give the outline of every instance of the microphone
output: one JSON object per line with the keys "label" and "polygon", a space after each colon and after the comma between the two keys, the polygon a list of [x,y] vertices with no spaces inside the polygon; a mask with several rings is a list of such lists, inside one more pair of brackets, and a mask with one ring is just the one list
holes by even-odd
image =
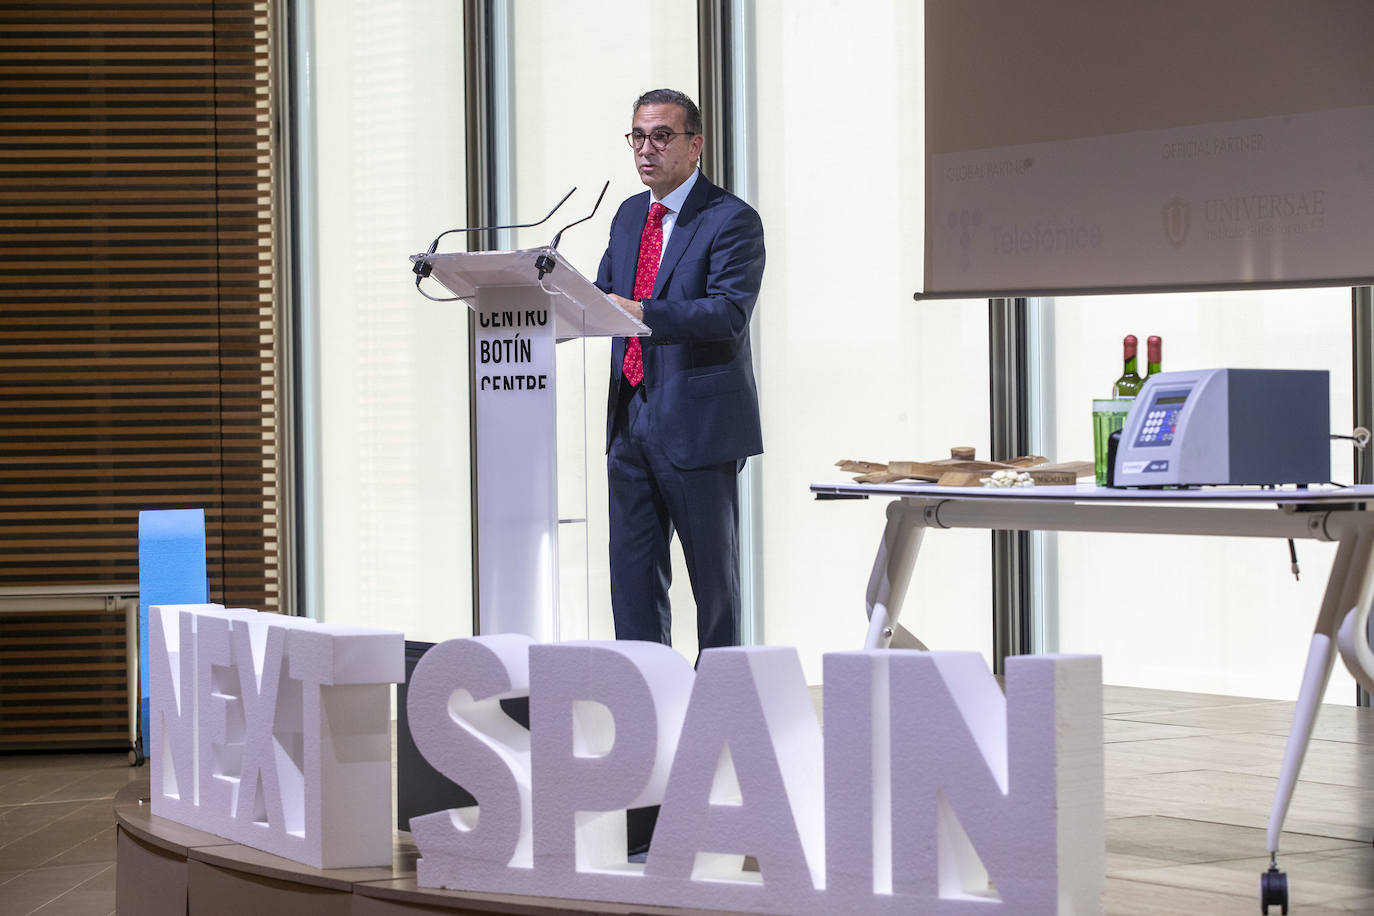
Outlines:
{"label": "microphone", "polygon": [[[494,226],[459,228],[447,230],[441,233],[435,238],[426,251],[426,256],[436,252],[439,241],[448,234],[490,231],[509,229],[529,228],[541,225],[549,220],[573,194],[577,190],[575,185],[542,219],[529,223]],[[416,276],[416,285],[418,289],[422,279],[431,275],[432,265],[423,257],[416,260],[412,268]],[[606,191],[603,187],[603,196]]]}
{"label": "microphone", "polygon": [[[588,215],[565,226],[556,233],[549,247],[556,251],[562,235],[567,229],[591,219],[596,213],[609,186],[609,179],[603,185],[602,189],[591,211]],[[538,274],[537,279],[542,281],[543,277],[554,269],[556,262],[553,258],[545,254],[541,254],[536,259],[535,264]]]}

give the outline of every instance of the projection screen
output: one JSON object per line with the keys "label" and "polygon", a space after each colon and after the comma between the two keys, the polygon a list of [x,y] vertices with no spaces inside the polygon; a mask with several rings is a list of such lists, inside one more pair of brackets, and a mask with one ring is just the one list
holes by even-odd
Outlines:
{"label": "projection screen", "polygon": [[1374,277],[1374,0],[926,0],[926,137],[925,288],[916,297],[984,297],[1275,286],[1365,285]]}

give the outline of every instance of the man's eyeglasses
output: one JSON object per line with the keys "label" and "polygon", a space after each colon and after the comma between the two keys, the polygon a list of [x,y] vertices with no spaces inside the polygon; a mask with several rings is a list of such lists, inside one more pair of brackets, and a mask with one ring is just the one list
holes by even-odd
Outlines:
{"label": "man's eyeglasses", "polygon": [[652,145],[653,149],[660,152],[665,150],[674,137],[679,135],[686,136],[693,136],[696,132],[674,132],[664,129],[660,129],[647,134],[641,131],[635,130],[625,135],[627,141],[631,148],[637,151],[643,147],[646,140]]}

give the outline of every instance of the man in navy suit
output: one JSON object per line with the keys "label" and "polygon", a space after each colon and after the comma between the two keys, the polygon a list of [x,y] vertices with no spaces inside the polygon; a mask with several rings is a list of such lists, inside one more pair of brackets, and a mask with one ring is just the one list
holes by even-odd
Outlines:
{"label": "man in navy suit", "polygon": [[670,642],[670,542],[675,530],[681,542],[697,607],[699,648],[736,645],[740,642],[740,581],[737,477],[746,457],[763,452],[758,397],[752,366],[749,325],[761,282],[765,258],[762,224],[756,210],[703,177],[697,167],[703,144],[701,115],[690,97],[672,90],[653,90],[636,100],[629,140],[640,177],[649,190],[624,201],[612,221],[609,244],[598,271],[597,285],[652,330],[651,336],[613,341],[607,429],[610,530],[610,585],[617,638]]}

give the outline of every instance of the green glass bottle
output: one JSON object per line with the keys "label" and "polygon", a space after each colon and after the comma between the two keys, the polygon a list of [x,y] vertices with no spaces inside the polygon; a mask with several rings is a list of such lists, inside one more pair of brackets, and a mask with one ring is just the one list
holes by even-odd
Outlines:
{"label": "green glass bottle", "polygon": [[1134,397],[1138,394],[1143,382],[1137,371],[1137,361],[1138,341],[1135,335],[1127,335],[1123,340],[1123,354],[1124,370],[1121,376],[1114,382],[1112,394],[1114,398],[1127,398]]}
{"label": "green glass bottle", "polygon": [[1147,338],[1147,378],[1153,376],[1161,371],[1161,366],[1162,338],[1157,335],[1153,335]]}

